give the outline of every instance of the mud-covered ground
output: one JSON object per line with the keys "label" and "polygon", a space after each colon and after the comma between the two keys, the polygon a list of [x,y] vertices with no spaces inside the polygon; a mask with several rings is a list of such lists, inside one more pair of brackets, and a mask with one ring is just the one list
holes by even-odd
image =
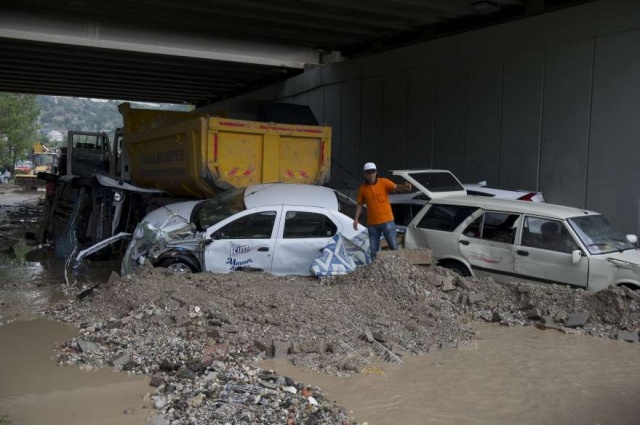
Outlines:
{"label": "mud-covered ground", "polygon": [[[265,424],[354,424],[345,409],[325,399],[321,390],[254,366],[256,360],[266,357],[286,357],[299,366],[340,376],[370,372],[390,362],[401,363],[408,355],[471,344],[475,337],[470,325],[477,320],[508,326],[534,326],[570,333],[584,333],[603,338],[637,339],[640,322],[640,294],[623,288],[608,289],[595,294],[558,286],[540,286],[518,283],[503,285],[488,279],[463,279],[443,268],[411,265],[400,251],[348,275],[324,280],[308,277],[279,277],[258,273],[176,275],[162,269],[141,268],[135,275],[123,277],[115,275],[79,299],[73,296],[49,308],[44,315],[77,325],[80,335],[58,347],[60,364],[77,364],[84,368],[111,367],[150,376],[150,399],[156,410],[151,423],[162,424],[238,423]],[[80,293],[82,288],[65,287],[71,295]]]}

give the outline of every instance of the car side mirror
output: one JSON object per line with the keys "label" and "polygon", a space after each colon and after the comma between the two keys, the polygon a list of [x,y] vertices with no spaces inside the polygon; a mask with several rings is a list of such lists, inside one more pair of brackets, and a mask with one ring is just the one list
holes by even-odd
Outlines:
{"label": "car side mirror", "polygon": [[626,238],[630,243],[635,245],[638,241],[638,236],[633,234],[628,234],[627,233]]}
{"label": "car side mirror", "polygon": [[578,264],[580,261],[582,256],[582,252],[581,251],[576,249],[571,252],[572,256],[571,261],[572,259],[572,264]]}

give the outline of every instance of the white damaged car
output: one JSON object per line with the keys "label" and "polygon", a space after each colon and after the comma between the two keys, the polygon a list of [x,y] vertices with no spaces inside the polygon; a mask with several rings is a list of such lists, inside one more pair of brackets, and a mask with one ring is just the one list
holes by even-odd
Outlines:
{"label": "white damaged car", "polygon": [[405,248],[428,247],[439,265],[452,269],[464,276],[489,276],[500,282],[525,281],[536,283],[557,283],[596,292],[611,285],[622,285],[640,290],[640,251],[636,245],[638,240],[637,235],[625,235],[612,226],[604,216],[595,212],[577,208],[541,203],[515,201],[467,195],[457,179],[447,171],[438,170],[435,174],[428,171],[397,170],[394,174],[403,177],[431,199],[415,216],[406,228]]}
{"label": "white damaged car", "polygon": [[[278,275],[309,275],[311,265],[338,236],[351,240],[367,241],[365,226],[359,226],[358,230],[353,230],[353,219],[340,212],[337,194],[331,189],[319,186],[278,183],[255,185],[222,193],[217,197],[206,200],[175,203],[157,209],[148,214],[136,228],[123,260],[122,273],[128,274],[148,259],[154,266],[165,267],[177,272],[207,272],[226,273],[238,270],[267,272]],[[361,250],[365,257],[369,246],[363,246]],[[362,263],[368,261],[363,256]]]}

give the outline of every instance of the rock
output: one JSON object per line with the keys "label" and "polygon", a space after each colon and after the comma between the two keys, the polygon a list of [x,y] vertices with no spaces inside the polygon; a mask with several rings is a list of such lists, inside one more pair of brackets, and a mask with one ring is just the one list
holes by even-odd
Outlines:
{"label": "rock", "polygon": [[154,407],[157,409],[161,409],[166,406],[167,402],[167,398],[163,396],[161,396],[157,398],[154,403]]}
{"label": "rock", "polygon": [[455,304],[459,304],[460,302],[461,296],[460,292],[456,290],[455,292],[451,292],[449,295],[450,297],[451,303]]}
{"label": "rock", "polygon": [[566,323],[566,327],[573,328],[580,327],[584,327],[589,317],[589,312],[579,312],[570,314],[568,318]]}
{"label": "rock", "polygon": [[200,406],[205,398],[204,394],[201,393],[191,398],[187,399],[187,403],[189,406],[196,407]]}
{"label": "rock", "polygon": [[260,341],[256,340],[254,342],[254,347],[255,347],[260,351],[266,352],[268,350],[268,346],[264,343]]}
{"label": "rock", "polygon": [[81,351],[81,352],[88,353],[96,353],[100,351],[101,347],[100,345],[94,342],[81,340],[79,342],[78,340],[78,345]]}
{"label": "rock", "polygon": [[298,390],[293,386],[286,386],[282,388],[284,392],[285,391],[293,394],[297,394]]}
{"label": "rock", "polygon": [[124,354],[117,356],[113,358],[108,362],[111,366],[115,367],[119,367],[121,368],[126,364],[131,361],[131,352],[125,352]]}
{"label": "rock", "polygon": [[164,384],[164,381],[160,375],[154,375],[151,379],[149,385],[153,387],[158,387],[163,384]]}
{"label": "rock", "polygon": [[278,385],[274,383],[267,381],[261,380],[259,384],[265,388],[274,390],[278,388]]}
{"label": "rock", "polygon": [[469,305],[473,305],[478,303],[483,302],[487,299],[484,293],[480,292],[474,292],[468,294],[468,301]]}
{"label": "rock", "polygon": [[107,286],[113,285],[114,283],[118,282],[121,278],[119,274],[114,271],[111,271],[111,273],[107,281]]}
{"label": "rock", "polygon": [[300,344],[295,342],[293,343],[292,343],[289,349],[289,353],[292,354],[297,354],[301,352]]}
{"label": "rock", "polygon": [[618,330],[617,335],[617,339],[620,340],[634,343],[639,341],[638,332],[636,331],[630,332],[628,331]]}
{"label": "rock", "polygon": [[454,282],[456,286],[466,291],[471,291],[472,289],[472,281],[469,279],[465,278],[461,276],[456,276]]}
{"label": "rock", "polygon": [[290,344],[286,342],[275,342],[274,340],[273,345],[273,357],[277,359],[279,359],[286,358],[289,352]]}
{"label": "rock", "polygon": [[441,275],[442,282],[441,289],[443,292],[447,292],[452,291],[456,289],[456,285],[455,287],[454,282],[456,276],[444,275],[442,277]]}
{"label": "rock", "polygon": [[528,320],[539,320],[543,317],[542,316],[541,312],[537,309],[530,309],[525,313]]}

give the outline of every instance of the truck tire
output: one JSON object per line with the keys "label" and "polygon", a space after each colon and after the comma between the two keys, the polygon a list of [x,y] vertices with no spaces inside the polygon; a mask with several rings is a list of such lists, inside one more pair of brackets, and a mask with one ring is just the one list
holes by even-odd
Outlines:
{"label": "truck tire", "polygon": [[187,255],[181,254],[177,254],[177,255],[161,258],[158,263],[159,266],[166,268],[173,272],[178,273],[196,273],[200,272],[200,267],[196,260]]}

